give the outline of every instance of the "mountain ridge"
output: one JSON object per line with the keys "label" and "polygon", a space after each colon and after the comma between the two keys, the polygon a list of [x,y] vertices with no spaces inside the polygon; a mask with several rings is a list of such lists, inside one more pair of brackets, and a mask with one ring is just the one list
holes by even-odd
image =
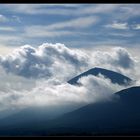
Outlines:
{"label": "mountain ridge", "polygon": [[111,83],[116,83],[120,85],[129,85],[132,81],[132,79],[128,78],[128,77],[121,74],[117,72],[102,68],[96,67],[94,68],[92,68],[76,76],[68,81],[66,81],[70,84],[75,85],[79,85],[78,80],[82,77],[90,75],[99,76],[97,75],[101,74],[107,78],[108,78],[113,82]]}

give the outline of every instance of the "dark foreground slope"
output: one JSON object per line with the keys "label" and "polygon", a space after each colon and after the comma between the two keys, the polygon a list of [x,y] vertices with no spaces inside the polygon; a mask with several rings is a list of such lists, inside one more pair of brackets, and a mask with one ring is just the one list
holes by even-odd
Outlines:
{"label": "dark foreground slope", "polygon": [[19,135],[23,136],[28,135],[140,135],[140,108],[139,110],[140,104],[140,87],[133,87],[121,91],[116,93],[115,94],[115,95],[117,99],[110,101],[104,102],[100,102],[92,104],[87,105],[76,110],[65,114],[55,119],[54,119],[47,121],[43,121],[39,123],[34,124],[25,126],[24,127],[20,126],[12,128],[11,126],[7,127],[0,128],[0,135]]}
{"label": "dark foreground slope", "polygon": [[140,87],[133,87],[121,91],[116,93],[115,92],[116,98],[118,95],[118,99],[108,102],[102,102],[94,104],[90,104],[72,112],[66,114],[57,119],[53,120],[52,125],[50,130],[50,134],[59,134],[63,135],[68,133],[70,134],[81,135],[81,134],[98,135],[140,135],[140,108],[139,110],[140,104]]}
{"label": "dark foreground slope", "polygon": [[113,83],[116,83],[121,85],[125,85],[129,84],[132,80],[129,78],[119,73],[109,70],[101,68],[95,68],[97,67],[93,68],[75,77],[68,81],[69,84],[74,84],[72,85],[78,84],[78,81],[81,77],[91,75],[98,76],[96,75],[101,74],[105,76],[105,77],[110,79]]}

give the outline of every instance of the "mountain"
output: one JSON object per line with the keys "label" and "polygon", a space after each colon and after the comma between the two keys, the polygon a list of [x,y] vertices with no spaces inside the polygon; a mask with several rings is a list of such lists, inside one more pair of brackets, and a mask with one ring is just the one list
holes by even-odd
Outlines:
{"label": "mountain", "polygon": [[[29,136],[46,135],[102,135],[107,134],[105,135],[118,134],[134,134],[134,132],[140,134],[140,113],[139,109],[140,103],[140,87],[132,87],[118,92],[113,95],[117,98],[116,100],[100,102],[87,105],[80,108],[73,105],[71,112],[67,113],[70,109],[64,108],[65,109],[60,109],[59,106],[52,110],[52,109],[41,108],[41,107],[37,108],[25,109],[21,111],[15,113],[6,117],[2,117],[0,120],[0,136],[6,135],[7,136],[13,135],[18,136],[22,136],[31,135]],[[86,76],[91,74],[97,76],[99,73],[110,79],[113,83],[124,84],[128,84],[133,81],[129,78],[116,72],[100,68],[93,68],[83,73],[68,81],[68,83],[73,84],[78,84],[77,80],[83,76]],[[61,112],[58,110],[64,110],[64,112]]]}
{"label": "mountain", "polygon": [[4,117],[1,119],[0,120],[0,128],[6,127],[9,126],[17,127],[19,124],[23,126],[23,125],[27,125],[27,124],[29,125],[31,123],[36,122],[36,123],[40,121],[41,120],[46,120],[54,117],[55,115],[51,113],[51,111],[40,107],[36,108],[38,107],[34,108],[28,108],[20,110],[17,111],[10,115],[8,115]]}
{"label": "mountain", "polygon": [[137,87],[133,87],[125,89],[115,93],[115,94],[120,96],[120,101],[124,103],[128,103],[126,104],[131,106],[132,104],[132,106],[135,105],[136,105],[136,106],[140,104],[140,88],[138,85]]}
{"label": "mountain", "polygon": [[140,133],[140,108],[139,110],[140,104],[140,87],[130,87],[132,88],[125,89],[118,92],[113,95],[117,97],[114,100],[95,103],[87,105],[75,110],[68,113],[66,113],[56,118],[48,120],[43,120],[39,122],[33,123],[26,125],[26,127],[21,125],[22,126],[14,127],[9,125],[8,127],[0,127],[0,135],[20,135],[24,136],[29,135],[34,136],[43,135],[139,135]]}
{"label": "mountain", "polygon": [[62,116],[49,122],[48,125],[48,129],[47,129],[50,135],[63,135],[67,134],[72,135],[70,134],[76,135],[80,135],[84,134],[91,135],[139,135],[140,133],[140,108],[139,110],[140,104],[140,87],[130,87],[132,88],[125,89],[114,94],[117,98],[116,100],[101,102],[96,103],[87,105],[76,110],[65,114]]}
{"label": "mountain", "polygon": [[[74,105],[76,104],[69,106],[58,106],[50,107],[52,108],[45,106],[47,107],[39,106],[34,107],[30,107],[20,110],[18,110],[12,113],[7,113],[11,111],[9,110],[6,111],[8,112],[1,112],[7,114],[5,115],[0,115],[1,116],[3,116],[0,119],[0,136],[3,135],[9,136],[10,135],[34,135],[38,134],[41,135],[43,131],[43,135],[44,134],[44,130],[38,131],[38,129],[41,129],[40,125],[44,125],[44,121],[46,125],[46,121],[47,122],[63,114],[73,110],[76,108],[79,108],[79,105]],[[37,133],[36,131],[37,128]],[[46,136],[46,131],[45,134]],[[34,132],[35,130],[35,134]]]}
{"label": "mountain", "polygon": [[68,81],[69,84],[76,85],[78,84],[78,81],[81,77],[91,75],[98,76],[96,75],[100,74],[104,75],[107,79],[108,78],[114,83],[116,83],[122,85],[127,85],[131,82],[133,81],[129,78],[119,73],[109,70],[101,68],[95,68],[97,67],[93,68],[75,77]]}

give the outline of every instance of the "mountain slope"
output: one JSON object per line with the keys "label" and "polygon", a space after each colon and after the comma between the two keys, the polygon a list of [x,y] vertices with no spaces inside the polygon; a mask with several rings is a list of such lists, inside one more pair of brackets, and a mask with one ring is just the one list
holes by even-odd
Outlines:
{"label": "mountain slope", "polygon": [[[112,101],[104,102],[100,102],[92,104],[87,105],[76,110],[65,114],[59,117],[58,116],[63,113],[59,113],[57,109],[54,112],[54,114],[50,115],[51,110],[43,109],[41,111],[39,107],[40,112],[28,109],[3,119],[0,119],[0,135],[51,135],[58,134],[62,135],[68,133],[79,135],[84,133],[91,135],[120,133],[129,132],[136,132],[136,129],[140,134],[140,113],[139,109],[140,103],[139,104],[140,96],[140,87],[135,87],[126,89],[114,94],[118,97],[120,97],[120,99]],[[125,76],[115,72],[108,70],[100,68],[93,68],[86,72],[85,72],[67,82],[73,84],[77,84],[78,79],[82,77],[82,76],[86,76],[90,74],[97,75],[100,73],[111,80],[113,83],[124,84],[129,84],[132,80]],[[52,117],[57,117],[56,120]]]}
{"label": "mountain slope", "polygon": [[62,135],[66,133],[76,134],[81,135],[79,134],[87,133],[91,135],[101,135],[105,134],[109,135],[113,134],[117,134],[121,135],[122,134],[131,135],[136,134],[140,134],[140,112],[139,108],[140,104],[140,87],[133,87],[121,91],[116,93],[115,92],[116,96],[119,96],[119,99],[113,101],[107,102],[102,102],[94,104],[90,104],[74,111],[66,114],[50,122],[50,128],[47,128],[51,135],[52,134],[62,134]]}
{"label": "mountain slope", "polygon": [[[73,109],[75,108],[79,108],[79,105],[72,105],[70,106],[57,106],[50,108],[46,106],[46,107],[41,106],[31,107],[16,111],[15,112],[4,117],[0,118],[0,135],[7,135],[14,134],[16,135],[23,134],[21,135],[28,134],[28,133],[32,135],[33,133],[32,131],[36,130],[36,127],[38,130],[38,126],[42,125],[43,124],[44,126],[44,122],[46,122],[55,118],[56,118],[61,115],[69,111],[75,110]],[[44,130],[43,129],[40,133],[44,132]],[[36,134],[35,132],[34,134]],[[46,135],[46,132],[45,133]]]}
{"label": "mountain slope", "polygon": [[125,89],[114,94],[117,98],[116,100],[100,102],[92,104],[87,105],[76,110],[65,114],[54,119],[48,121],[46,120],[43,121],[38,123],[34,123],[25,127],[20,126],[14,128],[9,126],[4,129],[2,127],[0,130],[0,135],[33,135],[87,135],[139,135],[140,133],[140,112],[139,108],[140,104],[140,87],[130,87],[132,88]]}
{"label": "mountain slope", "polygon": [[125,85],[129,84],[132,80],[129,78],[119,73],[105,69],[101,68],[95,68],[97,67],[93,68],[75,77],[68,81],[69,84],[74,84],[72,85],[78,84],[78,81],[81,77],[91,75],[89,74],[96,76],[99,74],[101,74],[105,76],[105,77],[110,79],[113,83],[117,83],[121,85]]}
{"label": "mountain slope", "polygon": [[132,105],[136,105],[136,106],[140,104],[140,87],[138,86],[134,87],[133,87],[125,89],[115,93],[115,94],[120,96],[120,101],[124,103],[126,103],[131,106]]}

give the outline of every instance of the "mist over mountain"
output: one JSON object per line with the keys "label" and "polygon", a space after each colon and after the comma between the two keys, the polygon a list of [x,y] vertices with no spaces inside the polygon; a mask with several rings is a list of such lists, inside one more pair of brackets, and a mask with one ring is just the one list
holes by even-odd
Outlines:
{"label": "mist over mountain", "polygon": [[[137,67],[136,66],[137,62],[125,48],[118,48],[112,49],[112,53],[97,51],[90,52],[67,48],[64,44],[53,44],[45,43],[37,48],[27,45],[20,47],[6,56],[0,56],[0,78],[2,82],[0,84],[0,101],[1,105],[0,112],[0,135],[24,135],[22,136],[31,135],[41,135],[45,136],[47,135],[64,134],[69,133],[79,135],[83,133],[87,133],[91,135],[98,134],[100,129],[101,135],[105,131],[110,133],[117,132],[119,123],[114,120],[114,115],[117,115],[124,110],[125,114],[120,113],[122,116],[131,113],[132,115],[131,108],[128,113],[125,107],[128,102],[126,97],[122,100],[119,95],[115,93],[139,84]],[[117,120],[121,122],[120,117]],[[119,113],[115,114],[114,110]],[[130,97],[129,100],[134,99]],[[105,117],[105,123],[103,117]]]}
{"label": "mist over mountain", "polygon": [[54,135],[84,135],[82,134],[91,135],[138,135],[140,132],[140,113],[139,108],[140,102],[139,104],[140,96],[140,87],[130,87],[132,88],[125,89],[115,93],[116,97],[114,100],[90,104],[60,116],[53,119],[45,120],[41,120],[38,122],[34,123],[30,122],[25,124],[21,123],[20,125],[8,125],[8,129],[5,125],[5,127],[0,127],[0,135]]}
{"label": "mist over mountain", "polygon": [[101,75],[105,76],[105,78],[109,78],[110,79],[112,83],[116,83],[122,85],[127,85],[131,83],[129,82],[133,81],[129,78],[119,73],[105,69],[96,67],[97,68],[93,68],[75,77],[68,81],[68,83],[76,85],[74,84],[78,84],[78,80],[82,77],[84,76],[93,75],[98,76],[96,75],[103,74]]}
{"label": "mist over mountain", "polygon": [[[77,135],[81,135],[85,133],[91,135],[117,134],[119,133],[124,134],[130,131],[124,130],[130,127],[132,131],[140,127],[138,122],[140,117],[140,112],[138,112],[138,108],[140,104],[138,101],[140,100],[140,87],[134,87],[122,90],[114,94],[112,100],[102,100],[95,103],[91,103],[87,105],[83,105],[83,107],[75,108],[71,111],[65,112],[59,112],[59,107],[52,110],[42,109],[38,111],[33,109],[26,109],[18,112],[2,119],[0,119],[1,124],[0,129],[1,130],[0,135],[57,135],[63,135],[67,134],[70,135],[72,134]],[[118,73],[112,71],[99,68],[94,68],[82,74],[76,78],[76,80],[80,77],[93,73],[97,76],[98,73],[105,74],[115,82],[119,78],[119,84],[126,84],[126,80],[129,82],[133,81],[131,79]],[[117,74],[117,78],[116,80],[116,76]]]}
{"label": "mist over mountain", "polygon": [[116,93],[115,94],[117,98],[116,99],[109,102],[99,102],[94,104],[90,104],[81,108],[66,114],[50,122],[50,128],[47,130],[52,134],[58,134],[64,135],[68,133],[70,134],[81,135],[85,133],[86,133],[90,135],[113,135],[111,134],[118,135],[133,135],[137,134],[137,136],[140,132],[140,113],[139,109],[140,103],[140,87],[130,87],[132,88],[125,89],[120,91]]}

